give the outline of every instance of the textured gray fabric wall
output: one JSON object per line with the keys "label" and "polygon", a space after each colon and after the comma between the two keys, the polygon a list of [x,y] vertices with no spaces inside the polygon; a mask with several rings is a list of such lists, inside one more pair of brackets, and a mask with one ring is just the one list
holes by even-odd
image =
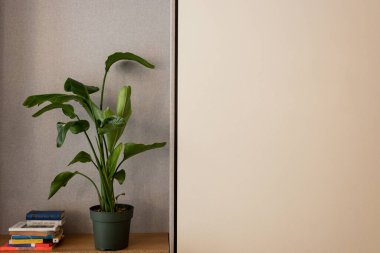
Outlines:
{"label": "textured gray fabric wall", "polygon": [[[56,131],[55,122],[68,120],[58,111],[48,113],[36,119],[31,117],[34,110],[24,108],[21,103],[28,95],[63,91],[63,84],[68,76],[91,85],[100,85],[104,71],[104,62],[107,56],[116,51],[131,51],[149,60],[156,65],[156,70],[149,70],[132,63],[118,63],[109,72],[104,104],[114,106],[117,92],[120,87],[127,84],[132,85],[132,103],[133,113],[122,140],[134,142],[147,143],[158,141],[169,141],[170,105],[169,83],[170,77],[170,0],[74,1],[37,1],[1,0],[0,13],[1,50],[0,99],[0,233],[6,233],[8,226],[24,218],[25,213],[31,209],[65,209],[68,215],[66,232],[91,232],[88,208],[97,202],[96,193],[91,185],[82,177],[75,178],[51,199],[47,200],[50,183],[57,173],[69,169],[83,171],[93,178],[97,178],[96,170],[87,164],[66,168],[67,163],[81,150],[89,150],[84,136],[70,134],[62,148],[55,148]],[[143,232],[169,231],[169,144],[165,148],[147,152],[129,160],[126,165],[127,177],[125,185],[116,187],[116,192],[126,192],[126,196],[119,201],[135,205],[135,213],[132,223],[132,231]],[[85,112],[80,110],[79,114],[84,118]],[[93,98],[98,101],[99,95]]]}

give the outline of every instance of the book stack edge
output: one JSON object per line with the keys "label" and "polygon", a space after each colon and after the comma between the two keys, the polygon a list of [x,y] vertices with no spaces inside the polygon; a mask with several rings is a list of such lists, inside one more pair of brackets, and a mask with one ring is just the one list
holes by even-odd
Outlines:
{"label": "book stack edge", "polygon": [[17,223],[9,228],[8,230],[11,237],[9,241],[0,247],[0,251],[34,250],[37,251],[50,251],[64,238],[63,227],[65,220],[64,211],[33,211],[26,213],[26,220]]}

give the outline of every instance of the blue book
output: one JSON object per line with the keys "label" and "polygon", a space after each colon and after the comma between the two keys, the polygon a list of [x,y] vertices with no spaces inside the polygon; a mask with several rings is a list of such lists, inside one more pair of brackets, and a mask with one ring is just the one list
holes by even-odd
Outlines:
{"label": "blue book", "polygon": [[38,236],[22,235],[13,235],[12,234],[11,239],[17,239],[15,240],[20,239],[53,239],[55,235],[54,234],[50,234],[46,236]]}
{"label": "blue book", "polygon": [[25,247],[30,248],[34,248],[35,246],[35,244],[8,244],[8,246],[13,247],[20,247],[24,248]]}
{"label": "blue book", "polygon": [[61,220],[64,216],[64,211],[41,211],[31,210],[33,211],[29,211],[26,215],[26,220]]}

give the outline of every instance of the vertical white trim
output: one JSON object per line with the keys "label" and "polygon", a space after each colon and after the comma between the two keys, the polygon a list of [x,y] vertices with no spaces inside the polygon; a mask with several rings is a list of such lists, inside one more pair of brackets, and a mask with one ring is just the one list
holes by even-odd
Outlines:
{"label": "vertical white trim", "polygon": [[171,0],[170,7],[170,170],[169,187],[170,191],[169,196],[169,238],[170,252],[173,253],[174,245],[174,207],[175,203],[174,196],[174,182],[175,178],[174,169],[175,169],[174,162],[175,149],[174,145],[175,131],[175,73],[175,25],[175,4],[176,0]]}

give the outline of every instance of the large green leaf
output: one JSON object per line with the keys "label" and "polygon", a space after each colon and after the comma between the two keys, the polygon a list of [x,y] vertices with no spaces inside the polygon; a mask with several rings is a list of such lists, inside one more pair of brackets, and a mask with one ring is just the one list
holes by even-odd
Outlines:
{"label": "large green leaf", "polygon": [[125,126],[125,122],[124,118],[114,115],[107,118],[103,121],[98,129],[98,133],[100,134],[104,134],[115,131]]}
{"label": "large green leaf", "polygon": [[102,122],[103,122],[105,118],[104,113],[102,110],[100,110],[98,106],[90,100],[90,105],[92,113],[98,126],[100,126]]}
{"label": "large green leaf", "polygon": [[115,180],[116,178],[117,180],[118,181],[120,185],[124,183],[122,182],[124,182],[126,177],[126,173],[124,169],[120,170],[114,175]]}
{"label": "large green leaf", "polygon": [[123,145],[121,143],[114,149],[113,149],[107,161],[107,166],[109,173],[109,175],[113,175],[118,161],[121,153],[123,149]]}
{"label": "large green leaf", "polygon": [[94,118],[93,113],[93,111],[90,103],[93,102],[89,99],[86,99],[80,96],[75,95],[59,94],[43,94],[39,95],[36,95],[30,96],[24,101],[23,105],[29,108],[37,105],[37,106],[46,102],[50,102],[53,104],[62,104],[69,101],[75,101],[81,104],[83,108],[87,111],[91,118]]}
{"label": "large green leaf", "polygon": [[99,88],[94,86],[89,86],[85,85],[82,83],[71,78],[68,78],[65,83],[64,86],[64,90],[68,92],[71,92],[82,97],[86,99],[89,99],[89,94],[96,92],[100,89]]}
{"label": "large green leaf", "polygon": [[49,101],[50,102],[55,104],[64,103],[73,100],[79,101],[78,97],[74,95],[60,94],[43,94],[39,95],[35,95],[27,97],[26,99],[23,103],[23,105],[29,108]]}
{"label": "large green leaf", "polygon": [[163,143],[155,143],[147,145],[143,144],[128,143],[124,144],[124,156],[123,160],[125,160],[133,156],[146,151],[153,149],[160,148],[166,145],[166,142],[161,142]]}
{"label": "large green leaf", "polygon": [[80,120],[76,121],[71,121],[66,123],[58,122],[57,125],[58,136],[57,137],[57,147],[61,147],[63,145],[66,135],[69,130],[74,134],[77,134],[88,130],[89,128],[89,122],[85,120]]}
{"label": "large green leaf", "polygon": [[121,136],[130,117],[132,112],[131,107],[131,87],[129,86],[125,86],[120,89],[120,90],[118,94],[117,105],[116,104],[117,111],[117,115],[124,118],[125,122],[125,124],[121,127],[115,131],[110,132],[107,134],[107,138],[108,142],[107,142],[109,151],[110,149],[111,151]]}
{"label": "large green leaf", "polygon": [[139,56],[129,52],[116,52],[108,57],[105,63],[105,71],[108,72],[111,66],[115,63],[122,60],[128,60],[137,62],[148,68],[149,68],[153,69],[155,66]]}
{"label": "large green leaf", "polygon": [[74,112],[74,107],[71,105],[67,104],[53,103],[54,104],[50,104],[41,109],[34,114],[33,113],[33,117],[37,117],[46,112],[54,109],[61,108],[64,114],[69,117],[71,118],[75,118],[76,116],[76,114]]}
{"label": "large green leaf", "polygon": [[111,125],[117,126],[121,126],[125,124],[125,122],[124,118],[121,117],[116,115],[112,115],[104,119],[102,123],[101,122],[101,127],[103,127],[110,124]]}
{"label": "large green leaf", "polygon": [[123,86],[120,90],[118,94],[117,102],[116,107],[116,112],[118,116],[123,117],[127,122],[131,114],[131,98],[130,100],[131,94],[131,86]]}
{"label": "large green leaf", "polygon": [[75,163],[79,162],[84,163],[91,162],[92,160],[91,156],[87,152],[81,151],[80,151],[68,165],[68,166]]}
{"label": "large green leaf", "polygon": [[65,187],[70,179],[78,173],[77,171],[73,172],[66,171],[57,175],[52,182],[50,188],[49,196],[48,199],[50,199],[61,187]]}
{"label": "large green leaf", "polygon": [[86,120],[79,120],[77,121],[73,121],[75,122],[71,125],[69,130],[74,134],[78,134],[88,130],[90,126],[88,121]]}

